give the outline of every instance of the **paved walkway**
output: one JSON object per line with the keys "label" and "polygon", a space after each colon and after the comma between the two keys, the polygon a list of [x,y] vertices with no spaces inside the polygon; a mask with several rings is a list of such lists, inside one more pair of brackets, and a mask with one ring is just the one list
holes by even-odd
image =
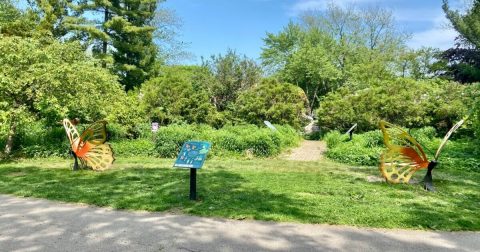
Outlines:
{"label": "paved walkway", "polygon": [[480,233],[468,232],[455,233],[373,229],[363,229],[339,226],[281,223],[254,221],[240,221],[156,213],[118,211],[75,204],[66,204],[44,200],[24,198],[0,195],[0,251],[209,251],[369,251],[480,251]]}
{"label": "paved walkway", "polygon": [[300,146],[292,150],[290,154],[285,157],[287,160],[306,161],[316,161],[322,158],[323,157],[323,153],[326,151],[327,147],[326,148],[326,143],[322,141],[303,140],[303,141]]}

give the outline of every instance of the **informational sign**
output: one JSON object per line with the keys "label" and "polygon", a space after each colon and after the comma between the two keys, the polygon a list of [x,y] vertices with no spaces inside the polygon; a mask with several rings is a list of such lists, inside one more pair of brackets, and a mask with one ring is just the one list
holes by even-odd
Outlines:
{"label": "informational sign", "polygon": [[346,133],[346,134],[350,134],[357,126],[357,123],[355,123]]}
{"label": "informational sign", "polygon": [[159,123],[157,122],[152,122],[151,127],[151,131],[153,132],[157,132],[159,128]]}
{"label": "informational sign", "polygon": [[174,167],[184,168],[201,169],[205,161],[208,152],[211,146],[210,142],[191,141],[184,143],[184,144],[180,152],[174,165]]}
{"label": "informational sign", "polygon": [[268,121],[264,121],[264,124],[273,131],[277,131],[276,127],[273,125]]}

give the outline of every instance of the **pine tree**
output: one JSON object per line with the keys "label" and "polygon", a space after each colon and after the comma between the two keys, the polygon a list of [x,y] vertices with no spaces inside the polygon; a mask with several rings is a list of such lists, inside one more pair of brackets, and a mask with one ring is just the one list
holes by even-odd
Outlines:
{"label": "pine tree", "polygon": [[76,32],[79,37],[93,45],[93,51],[97,57],[104,59],[103,63],[106,68],[109,57],[113,60],[111,68],[119,77],[120,81],[124,86],[126,90],[130,90],[144,82],[149,76],[149,74],[155,62],[157,49],[153,41],[153,33],[156,29],[150,24],[154,18],[158,0],[77,0],[71,7],[81,18],[72,17],[66,21],[68,28]]}

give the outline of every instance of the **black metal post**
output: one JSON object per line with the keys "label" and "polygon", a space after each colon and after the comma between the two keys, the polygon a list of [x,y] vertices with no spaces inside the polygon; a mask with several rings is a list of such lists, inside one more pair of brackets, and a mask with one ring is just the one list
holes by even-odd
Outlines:
{"label": "black metal post", "polygon": [[78,159],[78,158],[74,152],[72,150],[71,153],[72,154],[74,158],[74,162],[73,171],[75,171],[79,170]]}
{"label": "black metal post", "polygon": [[429,163],[427,170],[427,172],[424,178],[424,189],[428,191],[435,191],[435,189],[433,185],[432,171],[438,163],[434,160]]}
{"label": "black metal post", "polygon": [[350,139],[348,140],[352,141],[353,137],[353,131],[354,130],[350,131],[349,136]]}
{"label": "black metal post", "polygon": [[191,168],[190,171],[190,192],[189,199],[192,200],[196,200],[196,170],[198,169]]}

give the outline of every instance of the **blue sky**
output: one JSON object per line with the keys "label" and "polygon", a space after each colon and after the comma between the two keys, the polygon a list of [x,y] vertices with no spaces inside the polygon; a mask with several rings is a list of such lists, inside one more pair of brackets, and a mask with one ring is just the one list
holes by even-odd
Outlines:
{"label": "blue sky", "polygon": [[[190,63],[199,62],[201,56],[207,57],[213,54],[224,53],[229,48],[254,59],[258,59],[266,32],[277,33],[291,20],[295,20],[302,11],[317,9],[324,9],[328,3],[333,2],[328,0],[168,0],[163,4],[163,7],[173,10],[182,21],[182,26],[179,31],[180,35],[179,40],[188,43],[187,51],[191,52],[194,56]],[[358,7],[381,6],[391,10],[397,22],[399,28],[410,33],[412,38],[407,42],[410,47],[417,48],[424,46],[437,47],[443,49],[451,47],[456,36],[456,32],[446,27],[448,23],[441,8],[442,0],[335,0],[336,4],[342,6],[353,4]],[[464,0],[450,1],[454,7],[459,8]]]}

